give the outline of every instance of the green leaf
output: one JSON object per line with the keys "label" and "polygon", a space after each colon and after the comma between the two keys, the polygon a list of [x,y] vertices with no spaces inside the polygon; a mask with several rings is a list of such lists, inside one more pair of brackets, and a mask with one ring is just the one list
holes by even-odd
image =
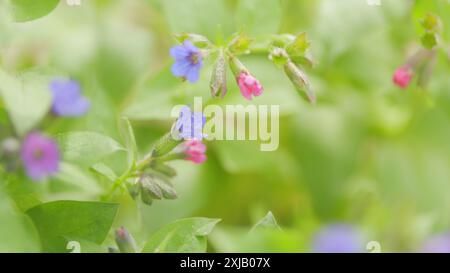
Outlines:
{"label": "green leaf", "polygon": [[420,21],[420,22],[425,29],[425,30],[430,32],[434,32],[438,29],[440,20],[439,21],[439,17],[433,14],[428,13],[425,17],[425,18]]}
{"label": "green leaf", "polygon": [[210,234],[215,225],[220,221],[220,219],[198,218],[187,218],[185,219],[178,220],[164,227],[151,236],[149,240],[146,244],[142,252],[147,253],[159,252],[180,253],[185,253],[206,252],[207,244],[205,236]]}
{"label": "green leaf", "polygon": [[214,45],[209,41],[210,40],[202,35],[201,35],[193,33],[182,33],[180,34],[176,34],[175,37],[178,42],[182,43],[186,40],[188,40],[190,41],[196,46],[203,49],[212,47]]}
{"label": "green leaf", "polygon": [[303,32],[296,37],[294,41],[293,41],[288,45],[286,49],[289,55],[294,56],[301,56],[305,54],[307,50],[310,46],[310,42],[308,41],[307,36],[305,32]]}
{"label": "green leaf", "polygon": [[0,189],[0,252],[37,252],[40,250],[38,234],[29,218],[22,214],[16,212],[12,202],[7,195],[3,193],[1,187]]}
{"label": "green leaf", "polygon": [[257,223],[252,227],[251,232],[254,232],[255,230],[266,229],[280,229],[280,228],[274,216],[270,210],[265,217],[264,217]]}
{"label": "green leaf", "polygon": [[9,0],[11,8],[15,21],[22,22],[37,19],[44,16],[48,14],[58,6],[59,0]]}
{"label": "green leaf", "polygon": [[92,165],[90,169],[95,173],[104,177],[105,177],[112,182],[116,180],[117,178],[117,176],[113,170],[105,164],[103,163],[98,163],[93,165]]}
{"label": "green leaf", "polygon": [[120,130],[121,134],[125,141],[125,143],[128,153],[128,161],[130,166],[134,164],[137,160],[138,154],[138,150],[136,141],[134,133],[132,126],[130,122],[127,117],[122,117],[120,125]]}
{"label": "green leaf", "polygon": [[118,142],[111,138],[102,134],[94,132],[71,132],[57,135],[56,138],[58,142],[60,151],[62,153],[64,160],[89,166],[99,161],[107,156],[116,152],[126,150]]}
{"label": "green leaf", "polygon": [[242,54],[247,53],[249,52],[249,48],[252,41],[252,39],[246,35],[242,33],[237,33],[231,41],[228,46],[230,52],[234,54]]}
{"label": "green leaf", "polygon": [[427,49],[431,50],[432,49],[436,46],[438,42],[437,41],[436,34],[427,32],[421,38],[422,45]]}
{"label": "green leaf", "polygon": [[118,204],[97,202],[63,201],[57,201],[42,204],[30,209],[26,212],[32,219],[39,233],[43,247],[43,251],[48,252],[63,252],[67,251],[66,246],[68,240],[65,238],[77,238],[97,244],[102,244],[107,235],[115,218],[118,208]]}
{"label": "green leaf", "polygon": [[22,75],[18,77],[14,77],[0,70],[0,94],[3,99],[7,111],[17,133],[21,136],[37,125],[48,112],[51,104],[51,94],[48,87],[50,80],[48,77],[41,76],[31,72]]}
{"label": "green leaf", "polygon": [[279,0],[241,0],[238,5],[236,12],[236,20],[238,26],[243,26],[246,33],[252,36],[257,35],[268,35],[277,33],[281,25],[282,13],[281,5]]}
{"label": "green leaf", "polygon": [[86,171],[75,165],[65,162],[61,162],[59,171],[55,177],[60,187],[64,183],[73,187],[74,187],[83,193],[92,196],[98,195],[102,193],[102,189],[94,178],[89,175]]}

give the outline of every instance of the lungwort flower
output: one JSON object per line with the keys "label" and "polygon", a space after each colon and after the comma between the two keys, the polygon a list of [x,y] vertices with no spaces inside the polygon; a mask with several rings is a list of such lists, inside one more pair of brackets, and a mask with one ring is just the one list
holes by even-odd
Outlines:
{"label": "lungwort flower", "polygon": [[237,80],[239,88],[241,93],[246,99],[251,100],[253,96],[259,96],[263,93],[263,88],[260,83],[257,79],[247,72],[243,71],[244,72],[241,72]]}
{"label": "lungwort flower", "polygon": [[202,131],[204,126],[206,122],[206,117],[200,112],[192,112],[189,107],[186,106],[181,109],[179,117],[175,125],[175,129],[179,131],[179,137],[186,140],[192,139],[196,139],[200,140],[204,138],[205,136]]}
{"label": "lungwort flower", "polygon": [[408,87],[413,77],[413,74],[410,68],[406,66],[398,68],[394,73],[393,78],[394,85],[395,84],[401,88],[403,88],[403,89]]}
{"label": "lungwort flower", "polygon": [[230,56],[230,67],[234,74],[241,93],[247,100],[252,100],[253,96],[260,96],[263,92],[263,88],[259,81],[252,75],[240,60],[233,56]]}
{"label": "lungwort flower", "polygon": [[188,140],[183,143],[185,149],[186,159],[191,161],[197,164],[200,164],[204,162],[207,158],[205,154],[206,150],[206,146],[199,140],[194,139],[192,140]]}
{"label": "lungwort flower", "polygon": [[187,40],[181,45],[175,46],[171,48],[170,52],[171,56],[176,60],[172,67],[172,73],[177,77],[181,77],[188,80],[189,82],[194,83],[199,80],[200,70],[203,65],[203,59],[202,55],[200,51],[197,47],[193,45],[191,41]]}
{"label": "lungwort flower", "polygon": [[58,171],[59,167],[59,163],[60,159],[57,145],[55,141],[39,133],[35,132],[28,135],[23,142],[21,149],[21,157],[25,167],[26,172],[29,177],[34,180],[41,180],[50,175],[54,174]]}
{"label": "lungwort flower", "polygon": [[89,110],[90,106],[90,102],[86,98],[81,95],[80,88],[79,84],[75,81],[71,80],[57,79],[52,81],[50,85],[50,89],[53,95],[52,112],[59,116],[80,116],[84,114]]}

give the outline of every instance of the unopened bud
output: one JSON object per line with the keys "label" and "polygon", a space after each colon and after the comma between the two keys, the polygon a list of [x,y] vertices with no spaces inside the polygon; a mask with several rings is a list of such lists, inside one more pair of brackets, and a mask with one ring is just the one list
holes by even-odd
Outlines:
{"label": "unopened bud", "polygon": [[154,199],[160,200],[161,199],[176,199],[177,197],[176,191],[174,189],[172,184],[161,176],[152,174],[144,174],[139,181],[141,188],[141,198],[144,203],[148,205],[151,205]]}
{"label": "unopened bud", "polygon": [[153,176],[148,174],[143,174],[139,181],[139,182],[141,186],[141,193],[142,195],[146,195],[152,199],[161,199],[163,196],[162,192],[158,185],[155,182],[155,180]]}
{"label": "unopened bud", "polygon": [[128,232],[123,226],[116,231],[115,241],[121,253],[136,253],[137,249],[135,241],[133,237]]}
{"label": "unopened bud", "polygon": [[164,198],[167,199],[177,199],[178,197],[176,192],[174,189],[172,184],[168,181],[161,179],[155,181],[160,188]]}
{"label": "unopened bud", "polygon": [[219,54],[213,69],[210,84],[211,91],[211,95],[214,97],[218,97],[223,98],[225,95],[227,91],[227,62],[223,50],[219,50]]}
{"label": "unopened bud", "polygon": [[300,95],[309,101],[313,104],[315,104],[316,100],[316,98],[314,92],[312,91],[310,82],[307,76],[296,64],[291,61],[289,61],[285,64],[284,69],[286,74],[289,78],[293,84],[295,88],[299,91]]}
{"label": "unopened bud", "polygon": [[155,170],[155,171],[160,173],[166,176],[171,178],[175,176],[176,176],[177,173],[175,169],[165,164],[161,163],[156,163],[156,164],[151,167]]}
{"label": "unopened bud", "polygon": [[130,195],[133,199],[137,199],[135,198],[138,197],[140,190],[140,184],[138,183],[131,183],[133,184],[128,184],[127,187],[128,191]]}

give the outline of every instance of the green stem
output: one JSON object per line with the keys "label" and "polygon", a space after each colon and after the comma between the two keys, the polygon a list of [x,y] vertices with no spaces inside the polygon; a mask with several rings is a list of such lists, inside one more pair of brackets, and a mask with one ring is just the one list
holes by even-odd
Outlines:
{"label": "green stem", "polygon": [[140,161],[132,167],[129,169],[118,178],[115,180],[113,185],[107,196],[107,199],[111,199],[114,194],[119,187],[122,187],[124,182],[128,179],[136,176],[136,174],[140,172],[150,165],[153,159],[154,159],[151,155],[151,153],[146,156]]}

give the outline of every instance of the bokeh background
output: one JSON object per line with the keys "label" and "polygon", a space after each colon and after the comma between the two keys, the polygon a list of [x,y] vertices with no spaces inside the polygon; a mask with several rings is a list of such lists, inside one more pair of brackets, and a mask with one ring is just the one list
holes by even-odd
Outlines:
{"label": "bokeh background", "polygon": [[[302,100],[281,70],[268,60],[266,53],[241,58],[265,88],[265,93],[251,103],[280,105],[280,148],[274,152],[261,152],[257,142],[239,141],[208,142],[208,161],[200,167],[187,162],[174,162],[178,175],[174,181],[179,196],[177,200],[156,202],[150,207],[135,202],[127,195],[115,197],[121,205],[114,227],[125,226],[141,244],[157,229],[178,218],[197,216],[223,219],[208,238],[208,250],[212,252],[311,252],[314,235],[322,228],[339,222],[351,225],[365,237],[364,242],[379,241],[383,251],[419,251],[427,239],[450,231],[450,58],[441,52],[435,70],[426,89],[411,87],[403,91],[392,84],[392,74],[420,45],[419,19],[430,11],[442,16],[445,33],[450,34],[450,6],[447,1],[381,0],[381,6],[369,6],[365,0],[260,0],[82,0],[81,6],[68,6],[64,1],[46,17],[26,23],[10,23],[5,9],[0,9],[0,58],[3,69],[14,72],[36,69],[71,77],[80,81],[84,94],[92,101],[92,110],[83,118],[47,121],[43,126],[49,134],[79,130],[100,132],[121,141],[117,123],[120,116],[126,116],[132,121],[141,155],[149,151],[153,143],[169,129],[173,121],[169,113],[175,104],[191,104],[195,95],[210,101],[209,81],[212,59],[202,69],[201,80],[195,84],[184,83],[171,75],[169,48],[175,44],[172,34],[185,31],[205,35],[212,41],[223,39],[240,30],[257,39],[271,34],[307,32],[317,67],[306,71],[319,98],[316,107]],[[98,179],[84,166],[66,164],[63,173],[42,185],[20,180],[14,190],[2,192],[0,212],[0,234],[8,231],[10,235],[0,243],[1,251],[37,251],[38,247],[33,232],[21,226],[23,220],[12,217],[18,206],[11,201],[15,192],[26,193],[27,201],[20,204],[29,208],[35,198],[45,201],[65,199],[82,200],[98,200],[102,192]],[[272,212],[281,228],[249,237],[249,229],[268,212]],[[225,99],[211,101],[219,105],[247,103],[229,76],[229,90]],[[104,160],[122,171],[126,155],[119,153]],[[1,122],[6,123],[8,118],[2,109]]]}

